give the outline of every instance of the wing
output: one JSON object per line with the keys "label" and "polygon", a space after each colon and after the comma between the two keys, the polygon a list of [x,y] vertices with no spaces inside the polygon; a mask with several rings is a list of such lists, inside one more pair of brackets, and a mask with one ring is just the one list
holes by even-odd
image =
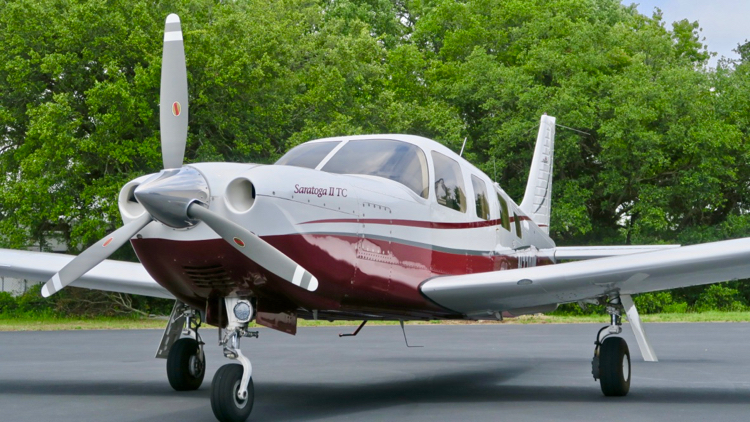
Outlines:
{"label": "wing", "polygon": [[[173,299],[174,298],[169,292],[154,281],[141,264],[110,260],[105,260],[70,285],[74,286],[98,290],[135,294],[156,297]],[[16,250],[0,249],[0,276],[39,281],[47,281],[75,257],[71,255]]]}
{"label": "wing", "polygon": [[554,254],[556,261],[579,260],[593,259],[614,256],[626,255],[638,253],[650,252],[680,247],[680,245],[626,245],[622,246],[599,246],[567,247],[556,247]]}
{"label": "wing", "polygon": [[442,276],[425,281],[421,287],[422,294],[438,304],[471,317],[484,317],[499,312],[525,308],[537,308],[603,296],[609,293],[632,294],[712,283],[730,280],[750,278],[750,237],[736,240],[716,242],[650,252],[544,266],[455,276]]}

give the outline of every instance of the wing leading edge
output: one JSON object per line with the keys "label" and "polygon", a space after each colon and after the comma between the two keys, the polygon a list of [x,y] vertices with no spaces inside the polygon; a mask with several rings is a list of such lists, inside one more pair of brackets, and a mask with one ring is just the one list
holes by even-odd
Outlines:
{"label": "wing leading edge", "polygon": [[750,238],[745,238],[618,256],[545,266],[454,276],[443,276],[431,279],[422,284],[421,291],[424,295],[441,306],[471,316],[481,317],[504,311],[573,302],[605,295],[615,292],[628,295],[739,279],[750,278]]}
{"label": "wing leading edge", "polygon": [[[141,264],[111,260],[105,260],[70,285],[76,287],[173,299],[174,297],[165,289],[154,281]],[[39,281],[46,281],[76,257],[71,255],[4,249],[0,249],[0,276]]]}

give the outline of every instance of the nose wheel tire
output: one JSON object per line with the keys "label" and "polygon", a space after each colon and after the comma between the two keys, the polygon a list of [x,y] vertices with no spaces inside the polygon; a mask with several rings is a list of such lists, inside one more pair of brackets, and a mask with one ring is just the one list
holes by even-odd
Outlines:
{"label": "nose wheel tire", "polygon": [[167,359],[167,375],[170,385],[177,391],[187,391],[199,389],[203,381],[205,373],[205,357],[201,348],[196,340],[191,338],[178,339],[172,346]]}
{"label": "nose wheel tire", "polygon": [[599,348],[599,368],[600,386],[602,391],[605,396],[625,396],[629,393],[631,375],[629,350],[626,341],[620,337],[609,337],[604,340]]}
{"label": "nose wheel tire", "polygon": [[236,364],[228,364],[223,366],[215,373],[211,387],[211,406],[214,414],[217,419],[222,422],[242,422],[246,421],[252,410],[254,399],[254,388],[252,378],[250,378],[247,388],[247,398],[243,400],[239,398],[237,394],[239,390],[243,373],[243,369],[242,365]]}

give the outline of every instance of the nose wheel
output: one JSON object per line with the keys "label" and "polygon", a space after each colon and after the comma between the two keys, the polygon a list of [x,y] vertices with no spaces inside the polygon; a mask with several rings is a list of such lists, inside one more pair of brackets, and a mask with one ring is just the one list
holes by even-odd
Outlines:
{"label": "nose wheel", "polygon": [[239,363],[223,365],[215,374],[211,386],[211,404],[214,415],[221,422],[244,422],[250,415],[254,402],[254,385],[252,379],[252,366],[250,360],[240,351],[240,341],[241,337],[258,338],[258,331],[247,331],[249,321],[254,318],[254,309],[249,300],[232,297],[224,298],[228,321],[226,328],[219,328],[219,343],[224,349],[224,356]]}
{"label": "nose wheel", "polygon": [[240,388],[244,372],[242,364],[228,364],[221,367],[214,376],[211,386],[211,404],[214,415],[220,422],[243,422],[250,416],[254,402],[254,385],[250,377],[244,394],[245,398],[240,398]]}

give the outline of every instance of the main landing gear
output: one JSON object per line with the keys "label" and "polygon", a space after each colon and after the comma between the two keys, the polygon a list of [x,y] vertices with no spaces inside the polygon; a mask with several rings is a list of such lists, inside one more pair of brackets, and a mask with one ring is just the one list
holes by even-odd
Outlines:
{"label": "main landing gear", "polygon": [[658,360],[655,352],[649,341],[634,302],[630,295],[616,293],[609,298],[606,309],[610,316],[610,325],[599,330],[595,344],[595,350],[592,362],[592,373],[595,380],[599,380],[601,389],[605,396],[625,396],[629,393],[631,374],[631,362],[629,348],[624,339],[612,336],[621,333],[622,329],[621,314],[625,312],[644,361],[649,362],[657,362]]}
{"label": "main landing gear", "polygon": [[243,355],[240,349],[240,339],[244,337],[257,338],[259,332],[247,330],[249,321],[253,318],[254,314],[253,306],[249,301],[236,298],[225,298],[226,309],[229,323],[225,329],[219,329],[220,345],[224,346],[224,356],[230,359],[237,360],[240,364],[228,364],[223,366],[215,373],[211,387],[211,404],[213,412],[217,419],[222,422],[243,422],[250,416],[254,401],[254,389],[252,379],[252,367],[249,359]]}
{"label": "main landing gear", "polygon": [[601,389],[605,396],[623,396],[627,395],[630,387],[631,371],[630,353],[626,341],[620,337],[613,336],[622,332],[621,312],[622,306],[619,297],[614,297],[607,305],[607,311],[610,315],[611,320],[610,325],[599,330],[595,344],[594,357],[592,361],[592,373],[595,380],[599,380]]}
{"label": "main landing gear", "polygon": [[170,385],[177,391],[184,391],[197,390],[202,384],[205,373],[205,357],[203,349],[204,344],[198,332],[202,320],[200,313],[181,302],[177,301],[174,307],[162,340],[156,354],[156,358],[167,358],[167,375]]}

